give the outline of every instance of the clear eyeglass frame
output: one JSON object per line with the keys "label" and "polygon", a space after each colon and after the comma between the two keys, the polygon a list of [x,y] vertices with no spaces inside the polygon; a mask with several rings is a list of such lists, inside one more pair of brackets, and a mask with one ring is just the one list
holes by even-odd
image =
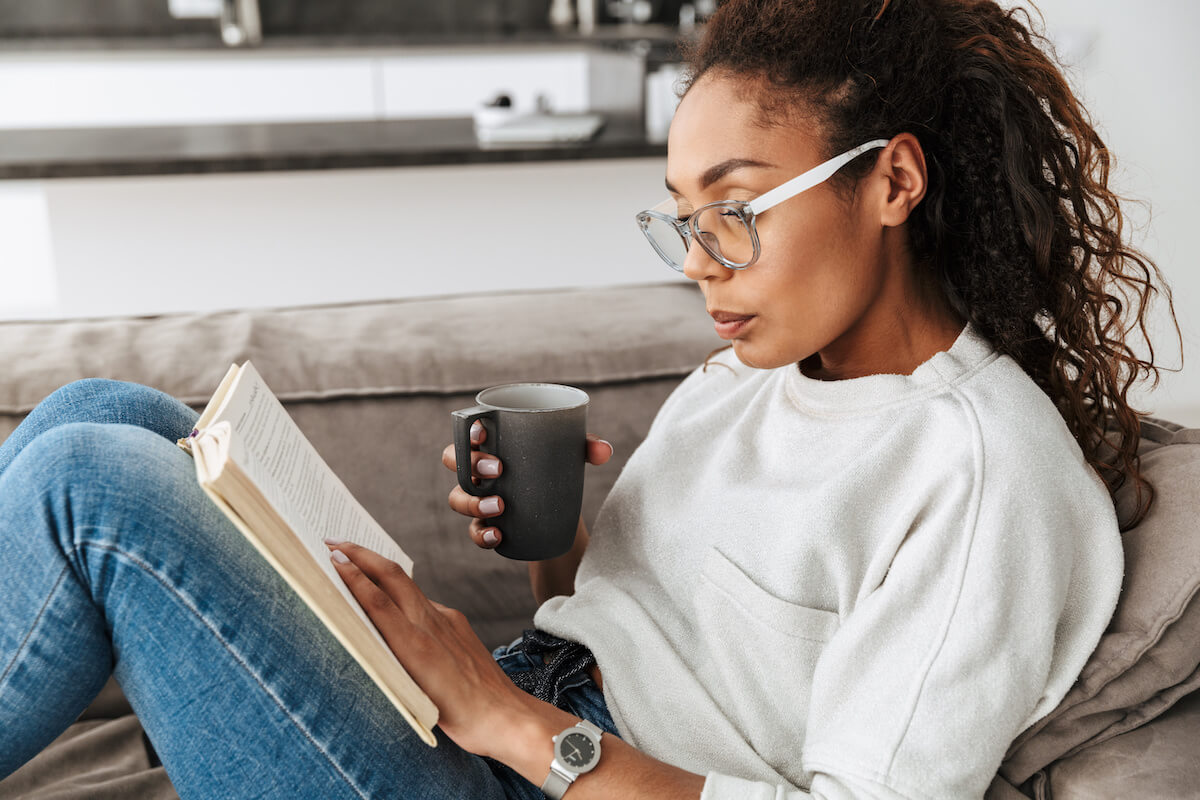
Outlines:
{"label": "clear eyeglass frame", "polygon": [[[674,212],[678,202],[673,198],[668,198],[652,208],[636,214],[637,223],[656,253],[674,270],[683,272],[685,259],[694,239],[712,258],[729,269],[742,270],[754,264],[761,254],[761,245],[756,226],[756,218],[771,208],[824,182],[853,159],[866,152],[886,146],[890,140],[878,139],[863,144],[824,162],[749,201],[719,201],[701,206],[685,218],[679,219]],[[734,261],[724,255],[719,248],[719,239],[716,234],[697,228],[697,220],[704,218],[706,213],[714,210],[731,212],[739,219],[749,237],[751,251],[747,261]],[[666,223],[678,236],[683,247],[682,258],[677,259],[669,251],[673,249],[668,242],[658,241],[651,227],[662,229],[657,223]]]}

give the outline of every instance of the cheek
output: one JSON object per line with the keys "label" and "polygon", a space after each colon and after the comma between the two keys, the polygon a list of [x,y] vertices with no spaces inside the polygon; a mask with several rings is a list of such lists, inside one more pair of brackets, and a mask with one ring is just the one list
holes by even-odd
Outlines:
{"label": "cheek", "polygon": [[858,226],[848,210],[833,202],[818,204],[812,213],[791,221],[792,225],[774,235],[769,257],[765,241],[763,259],[770,264],[770,276],[765,276],[771,287],[760,296],[773,304],[797,303],[803,308],[825,314],[842,310],[851,305],[869,289],[872,270],[866,266],[873,263],[869,235]]}
{"label": "cheek", "polygon": [[763,220],[769,224],[760,227],[760,237],[762,248],[761,261],[777,274],[777,280],[809,280],[830,270],[831,262],[836,262],[839,252],[845,248],[846,233],[840,229],[839,222],[828,213],[827,209],[818,207],[807,213],[782,214],[777,220]]}
{"label": "cheek", "polygon": [[782,246],[768,256],[764,249],[763,261],[744,272],[747,307],[756,309],[764,318],[758,335],[738,343],[735,351],[746,364],[761,368],[770,368],[800,361],[829,344],[860,313],[864,300],[872,291],[861,253],[853,251],[853,242],[826,235],[818,246],[797,236],[780,242]]}
{"label": "cheek", "polygon": [[795,316],[808,314],[832,301],[838,287],[841,268],[836,252],[831,252],[824,242],[796,230],[776,238],[769,250],[765,247],[761,260],[749,270],[757,270],[757,274],[746,276],[752,279],[755,300],[782,320]]}

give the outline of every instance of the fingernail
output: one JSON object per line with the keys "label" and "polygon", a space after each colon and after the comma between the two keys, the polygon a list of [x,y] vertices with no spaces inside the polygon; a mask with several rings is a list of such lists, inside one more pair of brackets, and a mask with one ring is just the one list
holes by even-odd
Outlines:
{"label": "fingernail", "polygon": [[349,559],[343,551],[339,550],[334,550],[331,555],[332,560],[338,563],[344,564],[349,563]]}
{"label": "fingernail", "polygon": [[494,496],[486,498],[481,501],[479,506],[480,512],[486,515],[497,515],[500,511],[500,507],[499,498]]}
{"label": "fingernail", "polygon": [[498,543],[499,539],[495,530],[489,529],[483,533],[482,539],[484,543],[490,546],[494,546]]}
{"label": "fingernail", "polygon": [[477,467],[478,471],[482,476],[489,477],[494,477],[499,475],[500,467],[500,462],[496,459],[488,458],[490,459],[482,459],[477,462]]}
{"label": "fingernail", "polygon": [[330,546],[335,546],[344,542],[346,540],[337,539],[329,537],[325,537],[323,541]]}
{"label": "fingernail", "polygon": [[475,421],[470,428],[470,438],[473,444],[478,444],[483,430],[481,423]]}

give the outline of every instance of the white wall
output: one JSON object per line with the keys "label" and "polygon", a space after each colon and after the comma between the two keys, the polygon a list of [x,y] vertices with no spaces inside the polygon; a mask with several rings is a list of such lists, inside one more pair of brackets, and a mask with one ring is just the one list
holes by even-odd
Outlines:
{"label": "white wall", "polygon": [[[1109,184],[1121,194],[1146,205],[1125,207],[1133,223],[1131,239],[1159,265],[1172,289],[1183,338],[1186,372],[1165,375],[1158,391],[1137,393],[1141,407],[1178,421],[1200,426],[1200,281],[1192,237],[1200,211],[1200,163],[1196,133],[1200,128],[1200,92],[1195,81],[1200,72],[1200,50],[1193,39],[1200,28],[1200,5],[1191,0],[1039,0],[1048,31],[1066,46],[1064,54],[1076,62],[1069,73],[1075,89],[1083,98],[1117,163]],[[1180,352],[1162,307],[1155,316],[1156,355],[1164,365],[1179,367]]]}

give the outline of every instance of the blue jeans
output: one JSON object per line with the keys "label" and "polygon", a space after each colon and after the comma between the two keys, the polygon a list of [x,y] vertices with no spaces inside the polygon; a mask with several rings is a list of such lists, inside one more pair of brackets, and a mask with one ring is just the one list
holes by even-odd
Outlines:
{"label": "blue jeans", "polygon": [[[191,460],[174,442],[191,430],[197,413],[147,386],[89,379],[65,386],[41,403],[0,447],[0,779],[34,756],[75,720],[112,674],[121,685],[181,798],[515,798],[541,800],[540,790],[503,764],[463,751],[436,728],[438,747],[427,747],[306,606],[199,489]],[[616,734],[601,693],[586,675],[565,696],[566,709]],[[501,646],[493,654],[508,674],[537,667],[526,653]]]}

